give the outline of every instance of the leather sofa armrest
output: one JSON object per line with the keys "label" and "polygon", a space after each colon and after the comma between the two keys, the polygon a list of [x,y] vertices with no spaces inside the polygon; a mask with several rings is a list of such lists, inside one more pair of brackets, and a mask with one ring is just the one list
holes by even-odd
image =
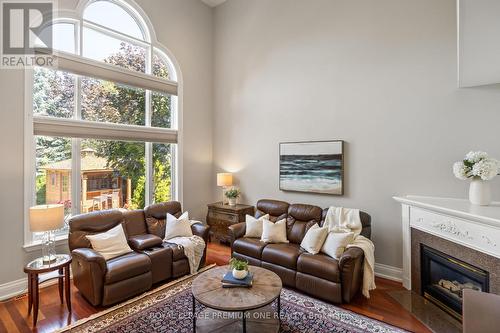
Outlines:
{"label": "leather sofa armrest", "polygon": [[240,223],[234,224],[230,226],[229,227],[230,241],[231,247],[235,240],[244,236],[245,235],[246,227],[246,222],[242,222]]}
{"label": "leather sofa armrest", "polygon": [[132,249],[135,250],[140,251],[148,249],[157,246],[161,245],[164,241],[159,237],[155,235],[151,234],[141,234],[143,235],[138,235],[130,237],[129,236],[128,242]]}
{"label": "leather sofa armrest", "polygon": [[106,261],[102,255],[90,248],[78,248],[71,251],[73,259],[71,265],[72,266],[73,282],[80,292],[92,305],[96,306],[102,304],[104,279],[107,269]]}
{"label": "leather sofa armrest", "polygon": [[196,235],[202,238],[205,242],[205,248],[198,268],[202,268],[205,264],[206,260],[206,256],[209,239],[209,234],[210,226],[200,223],[194,223],[191,225],[191,229],[193,233],[193,235]]}
{"label": "leather sofa armrest", "polygon": [[209,231],[210,227],[201,223],[195,223],[191,225],[191,229],[193,233],[193,235],[196,235],[202,238],[205,242],[207,244],[209,240]]}
{"label": "leather sofa armrest", "polygon": [[350,302],[351,300],[356,294],[361,287],[363,279],[363,271],[364,253],[362,249],[357,247],[350,247],[344,252],[340,258],[339,262],[339,266],[341,274],[342,292],[342,297],[344,302]]}
{"label": "leather sofa armrest", "polygon": [[74,259],[79,260],[81,260],[90,263],[96,263],[101,270],[103,274],[103,276],[106,271],[106,261],[105,259],[101,254],[94,250],[90,248],[77,248],[72,251],[72,255]]}

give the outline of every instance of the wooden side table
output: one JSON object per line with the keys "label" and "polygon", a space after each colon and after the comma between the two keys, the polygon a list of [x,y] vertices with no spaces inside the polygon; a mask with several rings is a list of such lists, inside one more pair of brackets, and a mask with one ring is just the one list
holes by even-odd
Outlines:
{"label": "wooden side table", "polygon": [[218,202],[208,205],[208,211],[206,220],[208,225],[210,226],[210,236],[211,240],[217,240],[222,243],[229,243],[230,239],[228,227],[233,224],[245,221],[245,215],[248,214],[253,216],[254,212],[254,206],[239,204],[235,206],[230,206],[221,202]]}
{"label": "wooden side table", "polygon": [[[24,272],[28,274],[28,314],[30,314],[33,307],[33,326],[36,326],[38,314],[39,302],[39,284],[49,280],[57,278],[58,279],[59,293],[61,304],[63,304],[63,294],[66,293],[66,305],[70,313],[71,311],[70,273],[70,266],[72,259],[70,255],[60,254],[56,256],[56,260],[49,264],[43,263],[42,258],[38,258],[27,264],[24,268]],[[57,270],[59,275],[46,277],[39,277],[39,274],[55,271]]]}

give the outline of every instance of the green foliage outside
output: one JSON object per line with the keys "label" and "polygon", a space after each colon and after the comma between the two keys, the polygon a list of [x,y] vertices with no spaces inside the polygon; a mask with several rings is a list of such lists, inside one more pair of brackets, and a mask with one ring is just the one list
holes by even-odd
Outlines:
{"label": "green foliage outside", "polygon": [[[145,125],[145,105],[146,95],[145,91],[91,78],[81,78],[81,109],[82,119],[86,120],[135,125]],[[93,148],[97,155],[106,158],[109,166],[125,179],[130,177],[132,184],[132,200],[130,208],[143,208],[145,203],[145,143],[98,140],[82,140],[82,148]],[[35,70],[33,103],[35,113],[62,118],[72,118],[74,113],[74,95],[76,76],[70,74],[42,69]],[[169,145],[153,144],[153,163],[154,185],[153,198],[155,202],[170,200],[171,170],[171,151]],[[71,158],[71,140],[66,138],[38,137],[36,146],[37,154],[37,167],[47,164]],[[145,55],[143,49],[122,43],[120,51],[108,57],[105,62],[141,72],[145,71]],[[170,96],[153,92],[151,96],[152,106],[151,125],[157,127],[170,127],[171,121]],[[153,58],[153,74],[164,79],[169,79],[168,68],[156,54]],[[45,200],[45,177],[43,172],[37,175],[37,203]]]}
{"label": "green foliage outside", "polygon": [[45,204],[46,202],[46,191],[45,174],[41,174],[36,176],[36,204],[38,205]]}

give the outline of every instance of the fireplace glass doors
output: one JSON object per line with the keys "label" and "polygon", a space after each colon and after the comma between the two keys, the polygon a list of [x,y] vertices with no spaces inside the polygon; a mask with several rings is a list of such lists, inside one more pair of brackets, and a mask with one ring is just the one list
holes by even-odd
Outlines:
{"label": "fireplace glass doors", "polygon": [[421,272],[422,292],[424,297],[430,300],[456,318],[461,320],[462,308],[462,295],[463,289],[472,289],[485,292],[489,292],[489,276],[488,272],[424,245],[421,245]]}

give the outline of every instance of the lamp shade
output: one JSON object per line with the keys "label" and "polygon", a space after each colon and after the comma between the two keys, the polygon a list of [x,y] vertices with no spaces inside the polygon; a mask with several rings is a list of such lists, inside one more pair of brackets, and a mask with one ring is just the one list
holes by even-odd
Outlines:
{"label": "lamp shade", "polygon": [[233,183],[233,177],[231,173],[218,173],[217,176],[217,186],[231,186]]}
{"label": "lamp shade", "polygon": [[64,224],[64,206],[61,204],[53,204],[49,205],[40,205],[29,208],[29,212],[30,230],[33,232],[41,232],[54,230],[62,228]]}

